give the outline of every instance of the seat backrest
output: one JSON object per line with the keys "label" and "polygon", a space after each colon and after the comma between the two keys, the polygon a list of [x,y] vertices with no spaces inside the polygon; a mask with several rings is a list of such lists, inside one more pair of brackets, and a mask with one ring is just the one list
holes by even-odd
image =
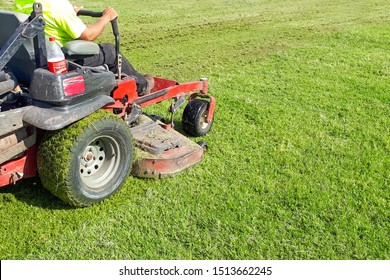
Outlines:
{"label": "seat backrest", "polygon": [[[23,44],[16,53],[7,64],[7,68],[16,76],[18,80],[29,85],[33,72],[36,68],[33,40],[31,39],[26,39]],[[0,11],[0,49],[13,34],[20,24],[25,21],[28,17],[28,15],[24,14],[6,11]]]}

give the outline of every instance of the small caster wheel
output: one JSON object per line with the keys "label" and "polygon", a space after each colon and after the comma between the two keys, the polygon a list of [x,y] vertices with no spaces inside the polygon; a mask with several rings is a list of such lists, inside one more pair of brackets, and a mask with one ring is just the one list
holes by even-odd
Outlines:
{"label": "small caster wheel", "polygon": [[207,117],[209,110],[209,102],[204,100],[194,99],[187,104],[184,110],[183,115],[182,122],[182,126],[185,132],[193,136],[202,136],[208,133],[212,126],[214,120],[214,116],[210,122],[207,122]]}

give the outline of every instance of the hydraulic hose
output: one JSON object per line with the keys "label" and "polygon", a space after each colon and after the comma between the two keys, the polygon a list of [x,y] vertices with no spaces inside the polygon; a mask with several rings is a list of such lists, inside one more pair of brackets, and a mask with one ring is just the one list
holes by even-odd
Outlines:
{"label": "hydraulic hose", "polygon": [[4,80],[0,82],[0,96],[7,92],[11,91],[16,87],[18,83],[16,78],[12,73],[8,73],[2,72],[5,73],[0,75],[3,76],[4,74]]}

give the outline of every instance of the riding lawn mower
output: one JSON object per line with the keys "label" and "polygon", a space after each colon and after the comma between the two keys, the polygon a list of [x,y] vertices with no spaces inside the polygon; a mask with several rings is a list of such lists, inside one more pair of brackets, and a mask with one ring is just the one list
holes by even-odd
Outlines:
{"label": "riding lawn mower", "polygon": [[[99,53],[98,45],[90,41],[74,40],[64,45],[62,49],[67,59],[68,71],[62,74],[55,74],[49,71],[47,65],[45,27],[41,4],[35,2],[31,16],[0,10],[0,187],[13,184],[22,179],[39,175],[43,186],[63,201],[77,207],[84,207],[100,202],[115,193],[122,186],[129,175],[145,178],[161,178],[174,175],[200,162],[207,149],[207,144],[203,142],[196,143],[173,129],[173,114],[185,103],[182,120],[182,128],[188,134],[196,137],[205,135],[210,131],[214,119],[215,99],[208,94],[208,81],[204,78],[198,81],[182,83],[164,78],[154,77],[154,86],[149,95],[137,96],[135,77],[123,75],[121,71],[121,55],[119,51],[119,33],[116,19],[111,22],[115,41],[118,73],[111,73],[105,65],[97,67],[87,67],[79,65],[74,61]],[[142,108],[171,99],[169,110],[172,119],[167,122],[160,117],[143,113]],[[78,15],[100,17],[102,13],[82,10]]]}

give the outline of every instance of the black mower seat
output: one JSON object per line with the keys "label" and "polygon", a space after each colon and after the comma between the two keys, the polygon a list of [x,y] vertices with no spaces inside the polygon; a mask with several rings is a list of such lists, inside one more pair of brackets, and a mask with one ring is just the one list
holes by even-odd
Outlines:
{"label": "black mower seat", "polygon": [[[7,64],[8,70],[12,72],[18,79],[20,81],[25,83],[29,83],[31,79],[32,74],[36,67],[34,51],[33,44],[33,40],[25,40],[22,46],[10,60]],[[0,11],[0,49],[13,34],[18,27],[21,23],[28,19],[28,15],[20,13],[11,12],[5,11]]]}
{"label": "black mower seat", "polygon": [[[8,71],[11,71],[21,83],[30,84],[33,72],[36,68],[35,56],[33,40],[31,39],[25,39],[23,44],[7,64]],[[19,26],[22,23],[28,19],[28,15],[20,13],[5,11],[0,10],[0,48],[5,44]],[[74,60],[94,55],[99,53],[99,46],[92,42],[81,40],[76,40],[66,43],[62,49],[67,59]]]}

